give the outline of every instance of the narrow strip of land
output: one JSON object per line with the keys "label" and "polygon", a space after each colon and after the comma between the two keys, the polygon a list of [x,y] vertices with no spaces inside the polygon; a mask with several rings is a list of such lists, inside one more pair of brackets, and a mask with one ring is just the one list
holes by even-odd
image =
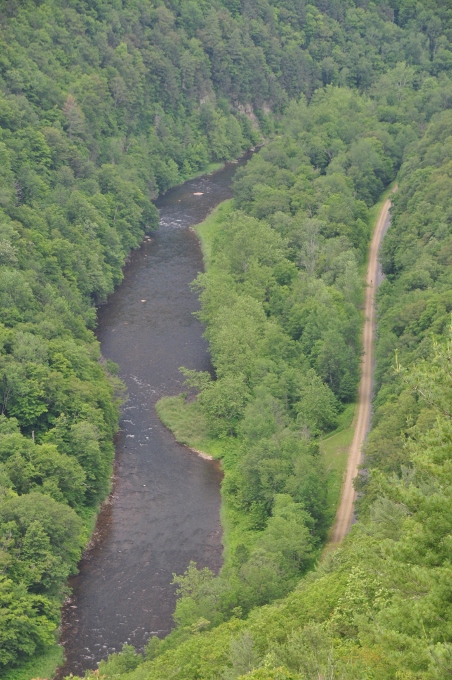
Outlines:
{"label": "narrow strip of land", "polygon": [[363,332],[363,348],[364,352],[361,368],[361,376],[359,390],[358,408],[355,431],[349,454],[346,476],[342,490],[340,503],[337,513],[331,539],[332,544],[338,544],[349,531],[353,520],[355,493],[353,482],[357,475],[362,453],[362,447],[370,425],[373,373],[373,345],[375,326],[375,292],[379,282],[379,269],[378,254],[382,239],[389,225],[391,200],[387,199],[384,203],[380,212],[370,247],[368,267],[366,281],[366,293],[364,313],[365,317]]}

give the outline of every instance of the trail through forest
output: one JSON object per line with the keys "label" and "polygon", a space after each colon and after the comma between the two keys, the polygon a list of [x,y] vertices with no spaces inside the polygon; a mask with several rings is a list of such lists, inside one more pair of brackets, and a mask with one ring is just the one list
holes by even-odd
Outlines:
{"label": "trail through forest", "polygon": [[379,249],[383,238],[390,224],[390,213],[391,201],[389,197],[384,203],[380,212],[371,243],[366,281],[366,292],[364,313],[363,342],[363,348],[364,352],[361,367],[361,376],[359,390],[358,410],[354,435],[350,449],[345,481],[342,490],[340,504],[337,513],[331,540],[332,545],[340,543],[350,529],[353,520],[355,493],[353,482],[358,473],[358,468],[361,462],[362,447],[370,426],[371,407],[374,363],[373,354],[373,345],[375,329],[375,293],[381,280],[381,275],[378,258]]}

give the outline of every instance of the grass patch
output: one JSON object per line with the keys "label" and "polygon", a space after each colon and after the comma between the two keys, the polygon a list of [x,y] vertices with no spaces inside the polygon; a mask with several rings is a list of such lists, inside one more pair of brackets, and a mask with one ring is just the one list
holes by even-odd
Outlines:
{"label": "grass patch", "polygon": [[34,657],[19,668],[3,672],[1,676],[2,680],[31,680],[39,678],[49,680],[53,677],[58,666],[62,664],[63,660],[63,648],[56,644],[44,653],[38,656]]}
{"label": "grass patch", "polygon": [[215,459],[222,459],[225,467],[231,466],[231,457],[235,459],[235,440],[229,437],[223,439],[213,438],[209,433],[208,426],[196,400],[187,400],[186,393],[175,396],[164,397],[157,402],[156,407],[157,414],[162,422],[172,433],[178,442],[196,450],[211,456]]}
{"label": "grass patch", "polygon": [[369,223],[371,226],[371,236],[372,236],[376,226],[380,212],[383,206],[386,201],[390,196],[393,190],[397,183],[398,182],[394,181],[388,187],[379,198],[378,202],[371,207],[368,212],[369,219]]}
{"label": "grass patch", "polygon": [[223,162],[216,162],[214,163],[210,163],[198,171],[185,177],[181,183],[185,183],[185,182],[196,178],[202,176],[213,173],[220,170],[224,167],[225,163]]}
{"label": "grass patch", "polygon": [[208,434],[207,424],[196,400],[188,402],[185,393],[176,396],[164,397],[157,402],[156,409],[158,416],[165,426],[171,431],[178,442],[193,448],[203,450],[209,446],[210,439]]}
{"label": "grass patch", "polygon": [[326,434],[322,439],[323,442],[327,440],[346,429],[351,428],[355,414],[357,403],[351,403],[347,404],[343,411],[339,415],[337,421],[338,423],[336,428],[331,432]]}
{"label": "grass patch", "polygon": [[334,432],[320,442],[320,452],[326,469],[328,473],[328,514],[333,522],[340,499],[343,481],[347,466],[349,449],[353,439],[354,431],[354,425],[353,421],[356,409],[356,404],[349,404],[342,414],[338,427]]}
{"label": "grass patch", "polygon": [[211,263],[212,255],[212,247],[215,240],[226,236],[223,227],[225,221],[232,210],[233,200],[229,199],[218,205],[208,216],[205,220],[194,227],[200,241],[203,255],[204,266],[207,271]]}

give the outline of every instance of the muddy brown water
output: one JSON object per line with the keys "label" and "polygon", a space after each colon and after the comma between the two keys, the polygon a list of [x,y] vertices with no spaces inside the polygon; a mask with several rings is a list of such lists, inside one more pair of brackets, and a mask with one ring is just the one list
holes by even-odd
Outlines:
{"label": "muddy brown water", "polygon": [[197,296],[188,286],[202,269],[202,256],[197,238],[189,227],[202,221],[215,206],[231,196],[230,184],[236,169],[248,159],[249,154],[238,163],[230,163],[216,173],[195,179],[169,191],[156,202],[160,215],[160,228],[131,257],[125,269],[123,282],[99,311],[98,334],[103,355],[119,364],[121,377],[127,385],[129,398],[123,409],[120,432],[117,440],[114,492],[100,514],[96,528],[94,545],[86,552],[79,566],[79,574],[71,579],[72,596],[63,609],[62,641],[67,659],[57,678],[96,668],[99,661],[128,643],[141,650],[151,635],[164,636],[172,629],[175,600],[172,573],[183,573],[191,559],[218,572],[222,558],[221,529],[219,517],[221,472],[217,463],[205,460],[178,444],[158,419],[154,406],[161,396],[179,394],[183,389],[180,366],[201,370],[210,370],[207,342],[202,337],[203,328],[193,314],[199,307]]}

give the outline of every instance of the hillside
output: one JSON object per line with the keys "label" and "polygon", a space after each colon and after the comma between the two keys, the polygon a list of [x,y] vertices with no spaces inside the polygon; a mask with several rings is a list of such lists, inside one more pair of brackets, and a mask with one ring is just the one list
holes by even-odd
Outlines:
{"label": "hillside", "polygon": [[[236,178],[233,205],[219,213],[210,269],[198,281],[217,380],[187,373],[201,392],[198,402],[209,438],[223,453],[226,478],[223,493],[230,526],[225,568],[217,580],[204,572],[199,595],[188,574],[180,578],[179,629],[164,643],[150,642],[148,662],[133,677],[240,677],[312,677],[312,664],[335,663],[344,677],[400,677],[438,678],[450,662],[447,603],[448,404],[449,245],[450,66],[451,12],[447,1],[338,2],[334,0],[156,1],[6,0],[0,3],[0,378],[2,410],[0,418],[0,668],[3,673],[55,648],[60,606],[90,533],[97,508],[109,490],[120,403],[124,396],[115,365],[102,359],[95,336],[96,308],[120,282],[126,256],[158,222],[153,201],[160,192],[267,139],[275,137]],[[360,351],[362,279],[371,222],[369,210],[401,168],[393,224],[384,245],[383,264],[387,278],[381,289],[374,428],[365,452],[369,473],[360,481],[362,520],[341,550],[302,580],[301,576],[314,565],[334,513],[325,495],[325,473],[317,453],[319,438],[334,429],[355,397]],[[101,668],[108,678],[134,668],[142,659],[130,650]],[[395,349],[402,369],[393,371]]]}
{"label": "hillside", "polygon": [[[195,626],[179,629],[163,642],[150,642],[145,662],[129,648],[99,667],[106,679],[149,680],[165,677],[184,678],[218,678],[301,679],[319,677],[341,678],[440,679],[450,674],[449,536],[451,528],[450,429],[450,363],[451,359],[449,286],[450,264],[444,263],[450,234],[438,217],[447,215],[450,194],[447,151],[452,135],[452,118],[449,111],[434,116],[421,142],[413,145],[400,173],[400,183],[384,256],[387,278],[380,291],[379,354],[378,366],[380,378],[373,429],[366,451],[367,471],[358,522],[339,548],[328,554],[287,596],[274,604],[254,609],[244,618],[231,615],[228,621],[205,632],[195,631]],[[427,284],[418,263],[421,250],[430,274],[436,271]],[[398,271],[389,271],[390,255],[403,258]],[[391,337],[391,353],[382,353],[382,345]],[[389,334],[389,320],[397,326],[398,333]]]}

